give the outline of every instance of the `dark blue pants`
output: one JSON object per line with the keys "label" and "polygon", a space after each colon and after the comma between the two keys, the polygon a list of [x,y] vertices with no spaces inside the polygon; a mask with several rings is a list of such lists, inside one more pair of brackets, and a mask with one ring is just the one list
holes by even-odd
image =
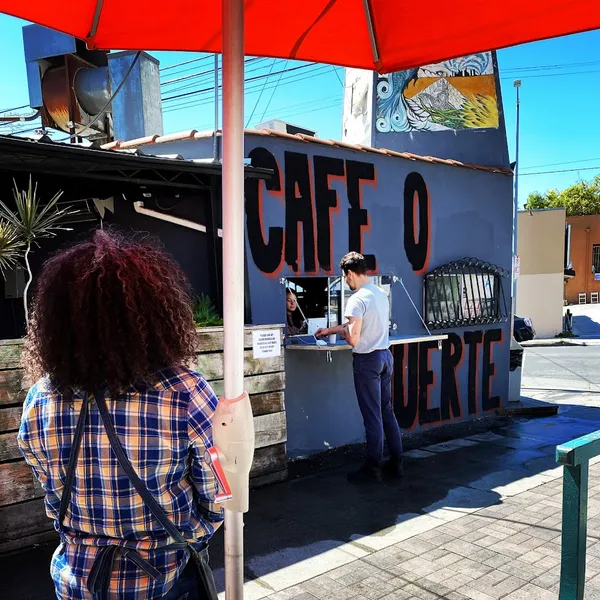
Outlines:
{"label": "dark blue pants", "polygon": [[366,431],[367,462],[377,467],[383,459],[384,437],[387,442],[389,451],[392,458],[400,459],[403,451],[400,429],[393,410],[392,401],[392,388],[393,356],[389,350],[372,352],[368,354],[354,354],[353,367],[355,388]]}

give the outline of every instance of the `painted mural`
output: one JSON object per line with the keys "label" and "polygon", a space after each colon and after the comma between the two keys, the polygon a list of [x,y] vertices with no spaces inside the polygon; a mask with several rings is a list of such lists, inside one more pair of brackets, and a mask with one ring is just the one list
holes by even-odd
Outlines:
{"label": "painted mural", "polygon": [[382,133],[420,131],[438,131],[495,128],[499,127],[499,115],[492,52],[486,52],[378,77],[376,92],[376,130]]}

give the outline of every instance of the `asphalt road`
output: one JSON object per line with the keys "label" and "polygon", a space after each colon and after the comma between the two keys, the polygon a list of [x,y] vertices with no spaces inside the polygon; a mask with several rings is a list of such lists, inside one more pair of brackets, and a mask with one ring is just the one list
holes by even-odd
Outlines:
{"label": "asphalt road", "polygon": [[540,389],[549,389],[569,391],[600,391],[600,346],[534,347],[525,349],[524,368],[522,382],[522,388]]}

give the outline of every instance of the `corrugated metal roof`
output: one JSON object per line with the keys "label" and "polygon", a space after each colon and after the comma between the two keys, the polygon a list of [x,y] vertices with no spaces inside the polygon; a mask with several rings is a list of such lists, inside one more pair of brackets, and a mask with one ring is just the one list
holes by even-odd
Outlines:
{"label": "corrugated metal roof", "polygon": [[[111,152],[106,149],[54,142],[48,138],[37,140],[11,136],[0,136],[0,171],[39,173],[51,174],[102,181],[108,180],[129,182],[138,185],[197,188],[206,186],[205,176],[221,176],[222,166],[221,162],[185,160],[179,154],[152,152],[146,152],[131,144],[120,152]],[[246,177],[266,178],[272,175],[272,170],[245,165]],[[157,150],[161,147],[151,147]]]}
{"label": "corrugated metal roof", "polygon": [[[245,131],[245,135],[251,135],[282,138],[305,143],[317,144],[368,153],[380,154],[412,161],[417,161],[469,169],[512,176],[513,172],[508,168],[477,165],[469,163],[464,163],[459,161],[428,156],[422,156],[406,152],[400,152],[331,140],[326,140],[301,134],[291,134],[269,130],[254,130],[250,129]],[[213,131],[200,132],[194,129],[162,136],[155,135],[127,141],[116,141],[103,145],[102,148],[110,150],[121,150],[176,141],[211,138],[215,135]],[[217,135],[223,134],[219,129]]]}

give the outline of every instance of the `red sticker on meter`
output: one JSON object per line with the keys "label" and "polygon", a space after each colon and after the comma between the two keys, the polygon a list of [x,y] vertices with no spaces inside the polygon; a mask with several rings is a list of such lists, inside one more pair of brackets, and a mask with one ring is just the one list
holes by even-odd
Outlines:
{"label": "red sticker on meter", "polygon": [[213,474],[217,480],[221,492],[216,495],[214,502],[221,503],[232,499],[232,492],[222,467],[219,457],[217,449],[213,447],[206,449],[205,458]]}

